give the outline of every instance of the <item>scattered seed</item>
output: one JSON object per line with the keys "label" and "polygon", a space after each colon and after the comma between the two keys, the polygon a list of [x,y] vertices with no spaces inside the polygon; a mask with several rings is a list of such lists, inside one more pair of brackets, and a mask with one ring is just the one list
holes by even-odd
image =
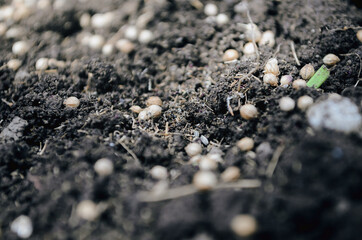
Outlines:
{"label": "scattered seed", "polygon": [[287,86],[292,84],[293,80],[293,77],[290,75],[283,75],[280,80],[280,85],[284,87],[288,87]]}
{"label": "scattered seed", "polygon": [[29,44],[25,41],[17,41],[19,42],[15,42],[12,47],[12,52],[17,55],[24,55],[28,52],[30,48]]}
{"label": "scattered seed", "polygon": [[110,56],[114,51],[114,45],[112,44],[109,43],[105,44],[102,48],[102,54],[106,56]]}
{"label": "scattered seed", "polygon": [[160,117],[162,112],[162,108],[160,106],[156,105],[150,105],[150,106],[141,111],[138,116],[139,120],[144,120],[144,121],[152,118],[156,118]]}
{"label": "scattered seed", "polygon": [[130,106],[130,110],[133,112],[138,114],[139,113],[143,110],[142,108],[136,105],[135,105],[131,107]]}
{"label": "scattered seed", "polygon": [[277,76],[281,73],[279,71],[278,60],[276,58],[273,58],[269,59],[265,65],[264,69],[264,73],[270,73],[276,76]]}
{"label": "scattered seed", "polygon": [[63,104],[67,107],[73,108],[77,108],[80,104],[80,100],[77,98],[73,96],[71,97],[70,97],[64,100]]}
{"label": "scattered seed", "polygon": [[217,15],[216,18],[216,22],[218,26],[222,26],[228,23],[229,22],[229,18],[226,14],[222,13],[221,13]]}
{"label": "scattered seed", "polygon": [[91,18],[90,14],[86,13],[85,13],[83,14],[82,14],[79,20],[79,23],[82,28],[85,28],[89,26],[91,22]]}
{"label": "scattered seed", "polygon": [[[357,34],[356,35],[359,41],[362,43],[362,30],[357,31]],[[1,35],[1,34],[0,33],[0,35]]]}
{"label": "scattered seed", "polygon": [[292,86],[294,89],[298,89],[306,87],[307,85],[306,81],[302,79],[298,79],[294,81],[293,80]]}
{"label": "scattered seed", "polygon": [[94,169],[98,175],[103,176],[107,176],[112,174],[114,169],[113,163],[110,159],[106,158],[102,158],[98,160],[97,160],[94,165]]}
{"label": "scattered seed", "polygon": [[313,104],[313,98],[310,97],[306,95],[304,96],[303,96],[299,98],[298,99],[297,104],[298,108],[302,110],[303,111],[304,111],[310,106]]}
{"label": "scattered seed", "polygon": [[185,150],[189,157],[193,157],[197,155],[201,154],[202,150],[202,146],[200,144],[196,143],[192,143],[188,144],[185,148]]}
{"label": "scattered seed", "polygon": [[277,86],[278,84],[278,80],[277,76],[271,73],[268,73],[264,75],[263,78],[263,82],[266,84],[270,84],[272,86]]}
{"label": "scattered seed", "polygon": [[250,215],[242,214],[234,217],[231,222],[231,228],[235,234],[241,237],[246,237],[250,236],[256,232],[257,228],[257,223],[256,218]]}
{"label": "scattered seed", "polygon": [[253,149],[254,145],[254,140],[248,137],[245,137],[243,138],[236,143],[238,144],[236,144],[238,148],[242,151],[249,151]]}
{"label": "scattered seed", "polygon": [[207,155],[202,157],[199,163],[199,166],[200,170],[205,171],[211,171],[216,170],[218,166],[217,162],[213,159],[207,156]]}
{"label": "scattered seed", "polygon": [[15,71],[19,69],[22,63],[19,59],[12,59],[8,61],[7,66],[9,68]]}
{"label": "scattered seed", "polygon": [[12,232],[16,233],[18,237],[25,239],[30,237],[33,231],[33,227],[31,219],[27,216],[23,215],[21,215],[18,217],[11,223],[10,228]]}
{"label": "scattered seed", "polygon": [[323,59],[323,63],[328,66],[334,66],[336,64],[340,61],[339,57],[334,54],[327,54]]}
{"label": "scattered seed", "polygon": [[256,50],[253,43],[251,42],[249,42],[245,44],[243,49],[243,53],[248,56],[250,56],[256,54]]}
{"label": "scattered seed", "polygon": [[43,71],[47,69],[48,67],[48,58],[39,58],[36,62],[35,68],[37,69],[35,70]]}
{"label": "scattered seed", "polygon": [[240,109],[240,111],[241,117],[247,120],[249,120],[257,117],[258,116],[258,112],[256,107],[254,105],[250,104],[244,104]]}
{"label": "scattered seed", "polygon": [[223,56],[223,60],[224,62],[228,62],[233,61],[239,58],[239,53],[234,49],[230,49],[226,50]]}
{"label": "scattered seed", "polygon": [[89,200],[85,200],[81,202],[77,205],[76,212],[77,216],[83,219],[88,221],[92,221],[96,219],[98,217],[99,213],[97,207],[97,206],[93,201]]}
{"label": "scattered seed", "polygon": [[270,47],[273,47],[275,44],[275,34],[271,31],[269,30],[263,33],[259,42],[260,47],[261,46],[266,45]]}
{"label": "scattered seed", "polygon": [[104,29],[102,28],[107,28],[111,26],[114,20],[114,14],[110,12],[106,13],[100,13],[94,14],[91,18],[91,23],[93,28]]}
{"label": "scattered seed", "polygon": [[162,106],[163,103],[161,99],[157,96],[153,96],[149,97],[146,101],[146,106],[155,105]]}
{"label": "scattered seed", "polygon": [[295,102],[292,98],[288,97],[282,97],[279,101],[279,106],[282,111],[290,111],[294,109],[295,107]]}
{"label": "scattered seed", "polygon": [[215,174],[209,171],[199,171],[194,175],[193,182],[194,185],[198,190],[203,191],[211,190],[217,183],[217,179]]}
{"label": "scattered seed", "polygon": [[306,64],[300,71],[300,75],[304,80],[308,80],[314,75],[315,71],[313,65],[309,64]]}
{"label": "scattered seed", "polygon": [[254,37],[255,41],[255,42],[259,42],[262,36],[262,34],[257,26],[254,24],[249,23],[249,24],[246,25],[244,35],[246,40],[252,42]]}
{"label": "scattered seed", "polygon": [[91,49],[96,50],[100,50],[103,46],[105,42],[105,40],[103,36],[101,35],[93,35],[89,37],[88,45]]}
{"label": "scattered seed", "polygon": [[150,171],[150,175],[151,173],[152,178],[159,180],[163,180],[167,179],[168,175],[168,172],[166,168],[162,166],[158,165],[156,166],[154,166]]}
{"label": "scattered seed", "polygon": [[136,27],[134,26],[128,26],[126,29],[125,33],[125,37],[130,40],[136,40],[138,36],[138,31]]}
{"label": "scattered seed", "polygon": [[211,3],[209,3],[205,5],[204,9],[204,13],[208,16],[216,16],[218,12],[218,8],[215,4]]}
{"label": "scattered seed", "polygon": [[200,138],[201,142],[206,146],[210,143],[209,142],[207,138],[205,136],[201,135]]}
{"label": "scattered seed", "polygon": [[116,48],[123,53],[129,54],[129,53],[133,51],[135,47],[133,43],[127,39],[121,39],[116,42]]}
{"label": "scattered seed", "polygon": [[223,182],[230,182],[237,181],[240,177],[240,169],[238,167],[232,166],[230,167],[228,167],[220,176]]}
{"label": "scattered seed", "polygon": [[139,35],[138,40],[139,42],[143,44],[147,44],[153,40],[154,39],[154,35],[153,34],[150,30],[142,30]]}

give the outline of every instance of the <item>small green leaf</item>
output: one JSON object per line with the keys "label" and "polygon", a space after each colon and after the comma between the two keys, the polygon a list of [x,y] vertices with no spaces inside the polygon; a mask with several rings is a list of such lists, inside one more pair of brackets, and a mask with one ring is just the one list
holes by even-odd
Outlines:
{"label": "small green leaf", "polygon": [[318,88],[326,81],[330,74],[330,72],[326,66],[324,65],[323,64],[308,82],[307,81],[307,86],[310,87]]}

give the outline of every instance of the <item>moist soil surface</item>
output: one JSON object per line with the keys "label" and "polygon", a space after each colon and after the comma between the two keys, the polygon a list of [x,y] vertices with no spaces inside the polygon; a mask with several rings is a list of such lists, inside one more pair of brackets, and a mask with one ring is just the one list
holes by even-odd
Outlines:
{"label": "moist soil surface", "polygon": [[[233,7],[240,2],[234,0],[214,1],[221,13],[227,13],[231,22],[219,27],[189,0],[159,1],[140,1],[90,0],[86,1],[70,1],[55,10],[51,7],[37,11],[12,25],[23,28],[22,36],[14,38],[0,37],[0,133],[15,121],[13,138],[2,138],[0,148],[0,239],[19,239],[10,229],[11,222],[20,215],[28,215],[32,221],[34,229],[30,239],[185,239],[196,240],[239,239],[230,228],[230,222],[237,214],[249,214],[257,218],[258,230],[248,239],[360,239],[362,216],[362,131],[347,134],[325,129],[315,130],[310,127],[305,112],[297,108],[289,112],[281,112],[278,101],[281,97],[288,96],[296,100],[301,96],[307,95],[318,101],[336,93],[349,98],[361,109],[362,87],[358,82],[362,52],[362,45],[356,37],[357,27],[362,25],[362,11],[352,2],[340,0],[270,1],[257,0],[248,2],[249,15],[261,31],[272,30],[276,36],[276,43],[273,47],[259,46],[260,58],[243,56],[242,47],[246,41],[238,23],[250,23],[246,11],[235,12]],[[157,182],[150,174],[150,169],[157,164],[167,167],[169,190],[191,184],[198,167],[188,163],[189,159],[184,149],[190,142],[197,142],[203,145],[203,154],[219,152],[223,159],[214,173],[218,174],[231,165],[241,168],[241,179],[254,179],[262,182],[259,187],[249,189],[231,188],[218,188],[205,192],[197,192],[160,201],[148,202],[145,192],[151,192]],[[155,14],[145,27],[153,32],[155,38],[148,44],[141,44],[135,41],[136,49],[128,54],[115,51],[109,57],[80,44],[79,39],[83,32],[99,33],[109,40],[124,24],[133,23],[147,9],[151,9]],[[281,75],[290,74],[297,80],[301,66],[310,63],[317,69],[323,65],[322,58],[329,53],[335,53],[342,60],[331,69],[331,75],[319,89],[309,88],[273,87],[262,83],[263,65],[272,56],[278,58]],[[115,10],[117,18],[109,29],[80,28],[79,19],[83,13],[101,13]],[[149,96],[159,96],[163,101],[161,117],[141,122],[129,108],[135,104],[143,108]],[[76,213],[77,204],[83,200],[91,200],[102,206],[102,212],[93,222],[80,219]],[[54,58],[65,62],[65,67],[50,69],[42,72],[35,69],[35,61],[41,57]],[[114,161],[114,172],[106,177],[98,176],[93,167],[97,160],[106,157]],[[255,104],[259,113],[257,119],[245,120],[240,117],[238,108],[245,103]],[[18,57],[12,53],[12,44],[22,39],[28,39],[33,45],[26,55]],[[255,146],[251,153],[242,152],[236,146],[236,142],[245,136],[254,138]],[[241,56],[237,62],[223,63],[222,58],[224,51],[231,48],[238,50]],[[65,108],[63,100],[73,95],[81,100],[78,108]],[[22,65],[17,71],[10,69],[5,64],[12,58],[20,58]],[[240,92],[235,82],[255,67],[262,66],[240,84]],[[293,41],[300,66],[295,62],[290,45]],[[276,168],[272,173],[268,172],[272,159],[277,160]],[[229,111],[227,98],[234,114]],[[0,1],[2,6],[10,1]]]}

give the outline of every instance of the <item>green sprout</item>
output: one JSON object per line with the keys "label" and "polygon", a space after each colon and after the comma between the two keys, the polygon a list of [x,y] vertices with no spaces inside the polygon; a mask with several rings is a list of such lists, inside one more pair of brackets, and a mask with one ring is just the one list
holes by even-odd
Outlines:
{"label": "green sprout", "polygon": [[323,64],[308,82],[307,81],[307,86],[310,87],[318,88],[326,81],[330,74],[330,72],[326,66],[324,65]]}

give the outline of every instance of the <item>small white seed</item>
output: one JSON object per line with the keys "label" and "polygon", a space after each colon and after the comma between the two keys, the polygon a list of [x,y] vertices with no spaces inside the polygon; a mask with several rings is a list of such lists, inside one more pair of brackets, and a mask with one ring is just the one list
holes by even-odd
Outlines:
{"label": "small white seed", "polygon": [[28,51],[30,48],[29,44],[25,41],[17,41],[19,42],[15,42],[12,47],[12,52],[17,55],[25,55]]}
{"label": "small white seed", "polygon": [[113,163],[110,159],[106,158],[102,158],[98,160],[97,160],[94,165],[94,169],[97,174],[101,176],[107,176],[112,174],[113,173],[114,167]]}
{"label": "small white seed", "polygon": [[323,63],[328,66],[334,66],[336,64],[340,61],[339,57],[334,54],[327,54],[323,59]]}
{"label": "small white seed", "polygon": [[280,80],[280,85],[284,87],[288,87],[287,86],[292,84],[293,78],[291,75],[283,75]]}
{"label": "small white seed", "polygon": [[156,118],[160,117],[162,112],[162,108],[160,106],[156,105],[151,105],[140,112],[137,119],[145,121],[152,118]]}
{"label": "small white seed", "polygon": [[265,31],[262,35],[260,40],[259,43],[260,46],[266,45],[270,47],[273,47],[275,44],[275,36],[273,32],[269,30],[267,31]]}
{"label": "small white seed", "polygon": [[70,97],[64,100],[63,104],[67,107],[73,108],[77,108],[80,104],[80,100],[77,98],[73,96],[71,97]]}
{"label": "small white seed", "polygon": [[251,42],[249,42],[245,44],[243,49],[243,53],[248,56],[250,56],[256,54],[256,50],[253,43]]}
{"label": "small white seed", "polygon": [[9,68],[15,71],[19,69],[22,63],[19,59],[12,59],[8,61],[7,66]]}
{"label": "small white seed", "polygon": [[19,238],[26,239],[30,237],[33,231],[33,225],[31,220],[28,216],[22,215],[21,215],[18,217],[11,223],[10,228],[12,232],[16,233]]}
{"label": "small white seed", "polygon": [[136,40],[138,36],[138,31],[136,27],[134,26],[128,26],[125,31],[125,37],[130,40]]}
{"label": "small white seed", "polygon": [[13,6],[9,5],[5,5],[1,7],[0,8],[0,21],[4,21],[11,20],[15,10]]}
{"label": "small white seed", "polygon": [[103,36],[101,35],[93,35],[89,37],[89,40],[88,45],[91,49],[96,50],[100,50],[103,46],[105,42],[105,40]]}
{"label": "small white seed", "polygon": [[189,157],[193,157],[198,155],[201,154],[202,150],[202,146],[200,144],[196,143],[192,143],[188,144],[185,148],[185,150]]}
{"label": "small white seed", "polygon": [[108,12],[103,14],[99,13],[96,14],[91,17],[91,23],[93,28],[97,28],[101,29],[110,27],[112,24],[114,17],[113,13]]}
{"label": "small white seed", "polygon": [[146,101],[146,106],[155,105],[162,106],[162,104],[163,104],[161,99],[157,96],[153,96],[149,97]]}
{"label": "small white seed", "polygon": [[271,73],[268,73],[264,75],[263,78],[263,82],[266,84],[270,84],[272,86],[277,86],[278,84],[278,80],[277,76]]}
{"label": "small white seed", "polygon": [[246,237],[250,236],[256,232],[257,228],[257,223],[256,218],[250,215],[242,214],[234,217],[231,222],[231,228],[233,232],[237,235],[241,237]]}
{"label": "small white seed", "polygon": [[279,105],[281,110],[284,111],[290,111],[294,109],[295,107],[295,102],[292,98],[288,97],[282,97],[279,101]]}
{"label": "small white seed", "polygon": [[243,138],[236,143],[238,144],[236,144],[238,148],[242,151],[249,151],[253,149],[254,145],[254,140],[248,137],[245,137]]}
{"label": "small white seed", "polygon": [[262,36],[262,34],[258,28],[255,24],[250,24],[250,23],[246,25],[246,29],[244,33],[245,37],[246,40],[252,42],[254,37],[255,42],[259,42]]}
{"label": "small white seed", "polygon": [[0,36],[2,36],[6,33],[7,29],[7,27],[5,23],[0,22]]}
{"label": "small white seed", "polygon": [[225,169],[225,171],[220,176],[223,182],[232,182],[238,180],[240,177],[240,169],[238,167],[232,166]]}
{"label": "small white seed", "polygon": [[269,59],[265,65],[264,69],[264,73],[270,73],[276,75],[274,76],[278,76],[280,74],[279,69],[278,62],[276,58],[272,58],[270,59]]}
{"label": "small white seed", "polygon": [[91,22],[91,18],[90,14],[86,13],[85,13],[83,14],[82,14],[79,20],[79,23],[82,28],[85,28],[89,26]]}
{"label": "small white seed", "polygon": [[48,58],[39,58],[36,62],[35,68],[37,69],[35,70],[43,71],[47,69],[48,67]]}
{"label": "small white seed", "polygon": [[310,106],[313,104],[313,98],[310,97],[306,95],[304,96],[303,96],[299,98],[298,99],[297,104],[298,108],[302,110],[303,111],[304,111]]}
{"label": "small white seed", "polygon": [[213,173],[209,171],[199,171],[194,175],[193,182],[194,185],[198,190],[203,191],[209,190],[213,188],[217,183],[217,179],[214,173]]}
{"label": "small white seed", "polygon": [[315,71],[313,65],[309,64],[306,64],[300,71],[300,75],[304,80],[308,80],[314,75]]}
{"label": "small white seed", "polygon": [[362,30],[357,31],[357,34],[356,35],[359,41],[362,43]]}
{"label": "small white seed", "polygon": [[133,43],[127,39],[121,39],[116,42],[116,48],[123,53],[126,53],[127,54],[133,51],[135,47]]}
{"label": "small white seed", "polygon": [[202,157],[199,163],[199,166],[200,170],[207,171],[212,171],[217,169],[218,165],[216,161],[208,156],[208,155]]}
{"label": "small white seed", "polygon": [[102,54],[106,56],[110,56],[114,51],[114,45],[109,43],[106,43],[102,48]]}
{"label": "small white seed", "polygon": [[258,116],[258,112],[256,107],[254,105],[250,104],[244,104],[240,109],[240,113],[242,118],[246,120],[249,120],[257,117]]}
{"label": "small white seed", "polygon": [[131,108],[130,106],[130,110],[135,113],[139,114],[143,109],[139,106],[135,105],[134,104]]}
{"label": "small white seed", "polygon": [[151,173],[152,178],[159,180],[163,180],[167,179],[168,175],[168,172],[166,168],[162,166],[158,165],[156,166],[154,166],[150,171],[150,175]]}
{"label": "small white seed", "polygon": [[293,88],[298,90],[298,89],[306,87],[307,85],[306,81],[302,79],[298,79],[294,81],[293,80],[292,86]]}
{"label": "small white seed", "polygon": [[221,13],[217,15],[216,18],[216,22],[218,26],[222,26],[228,23],[229,22],[229,18],[226,14],[222,13]]}
{"label": "small white seed", "polygon": [[149,30],[142,30],[139,35],[138,40],[141,44],[147,44],[153,40],[154,38],[154,37],[153,33]]}
{"label": "small white seed", "polygon": [[239,54],[238,51],[237,51],[234,49],[230,49],[226,50],[223,56],[223,60],[224,62],[228,62],[233,61],[239,58]]}
{"label": "small white seed", "polygon": [[204,9],[204,13],[208,16],[216,16],[218,12],[218,8],[215,4],[211,3],[209,3],[205,5]]}
{"label": "small white seed", "polygon": [[93,201],[89,200],[84,200],[77,205],[76,212],[77,216],[83,219],[88,221],[92,221],[96,219],[98,217],[99,213],[97,206]]}

